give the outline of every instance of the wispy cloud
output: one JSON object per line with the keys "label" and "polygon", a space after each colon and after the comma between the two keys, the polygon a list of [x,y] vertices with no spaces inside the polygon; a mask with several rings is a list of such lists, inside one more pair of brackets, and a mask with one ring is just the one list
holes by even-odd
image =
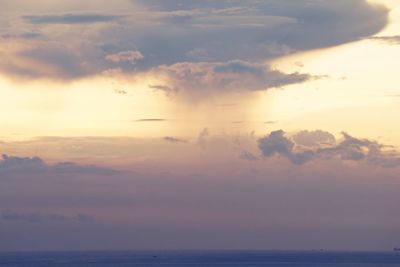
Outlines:
{"label": "wispy cloud", "polygon": [[28,15],[21,17],[26,21],[33,24],[86,24],[104,22],[109,22],[117,20],[121,18],[121,16],[110,14],[56,14],[58,15],[52,14],[47,15]]}
{"label": "wispy cloud", "polygon": [[396,35],[394,36],[378,36],[369,38],[369,39],[378,41],[383,42],[390,44],[394,44],[395,45],[400,44],[400,35]]}
{"label": "wispy cloud", "polygon": [[249,161],[254,161],[258,160],[258,157],[252,153],[246,150],[242,150],[239,156],[239,158]]}
{"label": "wispy cloud", "polygon": [[179,144],[185,144],[189,142],[186,140],[174,137],[167,136],[163,138],[166,142],[168,142],[177,144],[181,143]]}
{"label": "wispy cloud", "polygon": [[167,119],[157,118],[145,118],[143,119],[139,119],[133,121],[135,122],[164,122],[168,121]]}

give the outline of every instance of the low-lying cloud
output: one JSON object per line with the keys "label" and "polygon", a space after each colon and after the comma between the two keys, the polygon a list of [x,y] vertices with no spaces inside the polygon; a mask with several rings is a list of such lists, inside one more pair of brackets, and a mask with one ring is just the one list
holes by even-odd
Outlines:
{"label": "low-lying cloud", "polygon": [[166,142],[177,144],[184,144],[188,143],[188,141],[183,139],[178,138],[169,136],[167,136],[163,138]]}
{"label": "low-lying cloud", "polygon": [[6,174],[10,175],[15,174],[23,175],[24,174],[28,175],[34,173],[46,173],[71,175],[78,174],[96,175],[100,175],[104,176],[113,175],[119,173],[118,171],[110,168],[96,166],[94,165],[81,165],[76,163],[70,162],[62,162],[51,165],[45,163],[41,158],[37,157],[18,157],[6,155],[3,155],[0,161],[0,176]]}
{"label": "low-lying cloud", "polygon": [[396,151],[389,151],[385,150],[385,146],[377,142],[366,139],[358,139],[344,132],[341,140],[336,140],[333,135],[327,132],[319,131],[304,131],[299,133],[293,137],[288,137],[286,133],[282,130],[272,132],[267,136],[258,140],[258,146],[264,157],[268,158],[277,155],[286,158],[294,164],[300,165],[314,160],[323,159],[330,159],[337,158],[344,161],[364,162],[383,167],[395,167],[400,166],[400,154]]}
{"label": "low-lying cloud", "polygon": [[39,223],[63,223],[67,222],[84,223],[89,223],[94,222],[94,218],[92,216],[80,213],[75,215],[67,215],[59,213],[55,213],[33,212],[27,213],[19,212],[12,210],[7,209],[0,212],[0,221],[9,222]]}

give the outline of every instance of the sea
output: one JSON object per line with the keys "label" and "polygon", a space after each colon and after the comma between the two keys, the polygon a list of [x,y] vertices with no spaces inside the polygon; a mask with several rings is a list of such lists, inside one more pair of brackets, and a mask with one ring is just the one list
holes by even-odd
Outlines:
{"label": "sea", "polygon": [[316,251],[298,252],[300,251],[100,251],[96,252],[17,252],[0,253],[0,266],[3,267],[146,267],[170,267],[174,266],[181,267],[200,267],[208,266],[225,267],[232,266],[237,267],[241,266],[245,267],[262,266],[273,267],[271,266],[282,267],[350,267],[354,266],[361,267],[381,267],[392,266],[400,267],[400,253],[392,252],[338,252]]}

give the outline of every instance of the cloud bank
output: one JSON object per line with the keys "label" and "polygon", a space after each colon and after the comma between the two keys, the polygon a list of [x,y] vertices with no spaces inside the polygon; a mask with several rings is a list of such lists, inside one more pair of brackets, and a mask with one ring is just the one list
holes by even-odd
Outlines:
{"label": "cloud bank", "polygon": [[[396,153],[378,142],[345,135],[339,139],[324,131],[304,131],[291,135],[282,131],[274,132],[263,138],[262,147],[266,160],[262,159],[255,134],[237,135],[218,135],[212,130],[204,129],[186,145],[174,145],[161,137],[150,139],[116,138],[48,138],[31,140],[26,142],[3,143],[2,148],[20,155],[42,151],[69,161],[78,158],[82,161],[93,160],[115,164],[129,171],[110,176],[98,174],[72,173],[65,175],[59,171],[42,171],[54,165],[45,164],[38,158],[14,158],[18,164],[7,161],[6,165],[27,167],[12,167],[14,171],[0,171],[0,223],[2,231],[0,250],[92,249],[96,250],[119,249],[179,249],[183,247],[192,249],[215,248],[245,249],[251,247],[262,249],[274,248],[288,249],[294,246],[306,249],[325,246],[329,249],[357,249],[374,250],[389,247],[398,240],[399,210],[399,168],[376,168],[387,166],[390,161],[396,163]],[[97,223],[81,223],[76,214],[91,214]],[[302,161],[308,165],[291,164]],[[387,240],[388,232],[393,239]]]}

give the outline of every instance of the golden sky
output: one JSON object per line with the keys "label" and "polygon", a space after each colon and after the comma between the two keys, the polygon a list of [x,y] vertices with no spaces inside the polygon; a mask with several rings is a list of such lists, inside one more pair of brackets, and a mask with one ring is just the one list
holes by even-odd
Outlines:
{"label": "golden sky", "polygon": [[[306,129],[324,129],[336,134],[346,131],[362,136],[400,144],[399,136],[398,105],[397,71],[399,63],[396,56],[400,51],[399,46],[386,42],[368,39],[365,39],[334,47],[295,53],[287,57],[275,59],[271,64],[283,71],[309,73],[316,76],[312,81],[268,90],[264,92],[236,92],[212,93],[206,96],[195,96],[167,95],[157,89],[149,89],[149,85],[162,83],[162,77],[150,73],[138,75],[132,78],[125,74],[113,73],[103,73],[70,81],[49,79],[46,75],[32,80],[25,78],[16,78],[4,73],[0,75],[1,93],[0,105],[3,111],[0,115],[3,138],[12,139],[31,138],[41,136],[101,136],[156,137],[160,135],[170,135],[188,137],[196,136],[201,129],[207,127],[216,132],[244,133],[254,131],[260,135],[273,128],[284,128],[290,131]],[[388,36],[397,35],[396,29],[399,13],[396,1],[384,1],[390,9],[390,24],[375,36]],[[34,68],[53,68],[34,62],[21,59],[21,64],[33,64]],[[166,120],[158,123],[139,121],[153,118]],[[9,49],[11,45],[6,41],[1,45],[3,50]],[[265,122],[275,122],[272,126]]]}
{"label": "golden sky", "polygon": [[[254,131],[260,135],[273,128],[284,128],[290,131],[322,129],[338,134],[342,131],[348,131],[357,135],[391,142],[399,145],[399,120],[395,115],[399,111],[397,86],[399,79],[397,72],[399,62],[396,55],[400,52],[399,46],[371,39],[365,39],[334,47],[295,53],[273,61],[273,66],[286,72],[297,71],[319,76],[305,83],[285,86],[263,92],[228,92],[211,94],[193,99],[178,95],[166,95],[159,90],[149,89],[149,85],[161,83],[160,78],[149,73],[132,78],[116,73],[102,73],[72,81],[52,80],[45,76],[32,80],[11,77],[4,73],[0,75],[1,107],[0,122],[2,126],[2,137],[9,139],[31,138],[41,136],[108,136],[157,137],[164,135],[191,137],[196,136],[201,129],[207,127],[218,133],[228,132],[237,133]],[[397,35],[399,14],[397,1],[384,1],[390,9],[390,24],[375,36],[388,36]],[[9,41],[4,41],[1,50],[12,47]],[[154,119],[166,120],[162,122],[146,122],[139,120]],[[21,64],[38,64],[24,60]],[[44,64],[34,68],[47,68]],[[18,46],[11,49],[19,50]]]}

